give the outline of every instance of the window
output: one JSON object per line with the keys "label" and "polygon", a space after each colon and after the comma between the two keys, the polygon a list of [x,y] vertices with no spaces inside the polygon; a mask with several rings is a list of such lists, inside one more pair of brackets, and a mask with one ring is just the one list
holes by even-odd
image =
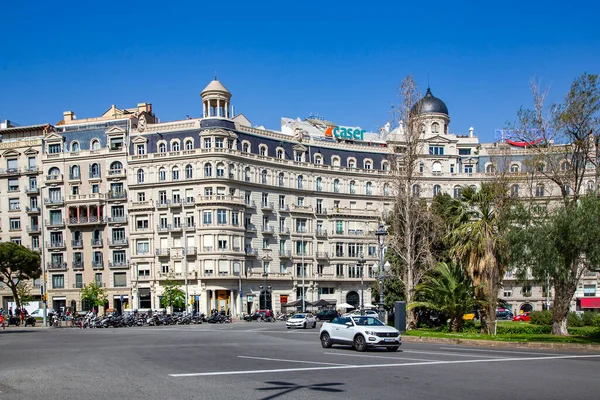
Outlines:
{"label": "window", "polygon": [[537,197],[543,197],[544,195],[544,190],[545,188],[543,184],[539,184],[536,186],[535,195]]}
{"label": "window", "polygon": [[510,168],[510,172],[513,173],[518,173],[520,170],[520,168],[518,164],[512,164]]}
{"label": "window", "polygon": [[71,143],[71,151],[74,152],[79,152],[80,150],[80,146],[79,142],[75,141]]}
{"label": "window", "polygon": [[432,155],[444,155],[444,147],[442,146],[430,146],[429,149],[429,154]]}
{"label": "window", "polygon": [[366,195],[372,195],[373,193],[372,184],[371,182],[367,182],[366,185]]}
{"label": "window", "polygon": [[390,195],[389,184],[385,183],[383,188],[383,192],[385,196],[389,196]]}
{"label": "window", "polygon": [[281,187],[285,186],[284,185],[284,174],[282,171],[280,174],[279,172],[278,179],[278,185]]}
{"label": "window", "polygon": [[343,221],[339,220],[338,219],[335,223],[335,230],[336,234],[343,234],[344,232],[343,225]]}
{"label": "window", "polygon": [[192,165],[188,164],[185,168],[185,178],[188,179],[192,179],[193,175],[193,169]]}
{"label": "window", "polygon": [[353,158],[349,158],[347,162],[347,164],[348,168],[356,168],[356,160]]}
{"label": "window", "polygon": [[333,156],[332,159],[332,166],[334,166],[339,167],[341,162],[340,159],[341,158],[337,156]]}
{"label": "window", "polygon": [[339,193],[340,189],[339,179],[335,179],[334,182],[334,186],[333,184],[334,189],[334,193]]}
{"label": "window", "polygon": [[206,163],[204,166],[204,171],[205,177],[212,177],[212,164],[210,163]]}
{"label": "window", "polygon": [[149,241],[145,240],[138,240],[137,243],[137,254],[148,254],[149,252]]}
{"label": "window", "polygon": [[227,211],[224,209],[220,209],[218,210],[217,211],[217,223],[223,225],[227,223]]}
{"label": "window", "polygon": [[95,273],[95,275],[94,280],[97,285],[102,286],[103,284],[102,273]]}
{"label": "window", "polygon": [[278,202],[280,210],[285,208],[285,195],[279,195],[279,199]]}
{"label": "window", "polygon": [[20,206],[20,202],[19,198],[13,198],[9,199],[9,211],[19,211],[21,207]]}
{"label": "window", "polygon": [[419,173],[423,173],[424,171],[424,163],[419,163],[418,168]]}
{"label": "window", "polygon": [[441,174],[442,170],[442,165],[440,162],[436,161],[432,164],[432,173],[435,174]]}
{"label": "window", "polygon": [[455,173],[455,164],[450,164],[450,173],[453,174]]}
{"label": "window", "polygon": [[145,192],[139,192],[137,195],[137,201],[143,202],[146,199]]}
{"label": "window", "polygon": [[415,197],[419,197],[420,195],[420,186],[416,184],[412,186],[412,195]]}
{"label": "window", "polygon": [[225,175],[225,165],[222,163],[218,163],[216,167],[216,176],[219,177],[224,177]]}
{"label": "window", "polygon": [[420,124],[419,127],[420,134],[421,133],[423,134],[426,133],[426,128],[425,124]]}
{"label": "window", "polygon": [[193,141],[191,140],[186,140],[185,143],[185,150],[192,150],[193,148]]}
{"label": "window", "polygon": [[98,140],[92,140],[91,145],[91,149],[94,151],[100,150],[101,146],[100,141]]}
{"label": "window", "polygon": [[149,222],[148,217],[144,216],[141,216],[136,218],[136,229],[139,230],[147,230],[149,227]]}
{"label": "window", "polygon": [[433,196],[437,196],[437,195],[441,194],[441,186],[439,185],[434,185],[433,190]]}
{"label": "window", "polygon": [[304,153],[302,152],[297,151],[296,153],[295,151],[295,161],[298,162],[302,162],[304,157]]}
{"label": "window", "polygon": [[351,194],[355,194],[356,193],[356,189],[355,185],[356,187],[355,181],[350,181],[349,189],[349,193]]}
{"label": "window", "polygon": [[262,156],[267,156],[268,154],[268,150],[266,146],[262,145],[261,145],[259,149],[259,154]]}
{"label": "window", "polygon": [[531,296],[532,292],[532,286],[530,285],[524,285],[521,290],[523,295],[527,297]]}
{"label": "window", "polygon": [[48,147],[48,153],[53,154],[59,153],[61,152],[61,148],[60,144],[49,144]]}
{"label": "window", "polygon": [[97,163],[93,163],[90,167],[89,177],[92,178],[100,178],[100,165]]}
{"label": "window", "polygon": [[146,153],[145,148],[145,144],[137,144],[136,147],[136,154],[139,155],[144,155]]}
{"label": "window", "polygon": [[303,177],[302,175],[298,175],[297,180],[297,185],[298,189],[302,189],[303,187]]}
{"label": "window", "polygon": [[215,141],[215,148],[224,148],[224,139],[222,138],[216,138]]}
{"label": "window", "polygon": [[323,161],[322,155],[320,154],[316,154],[314,157],[314,163],[317,165],[322,165]]}
{"label": "window", "polygon": [[520,196],[519,195],[519,185],[515,184],[511,186],[511,196],[516,197]]}
{"label": "window", "polygon": [[14,192],[19,191],[19,183],[18,179],[9,179],[8,182],[8,191],[10,192]]}
{"label": "window", "polygon": [[176,141],[171,144],[171,151],[177,152],[175,151],[180,151],[180,145],[179,141]]}
{"label": "window", "polygon": [[317,191],[321,191],[323,190],[322,179],[323,178],[319,177],[316,180],[316,189]]}
{"label": "window", "polygon": [[278,149],[277,152],[277,158],[279,159],[283,159],[285,158],[285,154],[283,150],[282,149]]}
{"label": "window", "polygon": [[471,155],[471,149],[469,148],[459,148],[458,150],[458,154],[461,155]]}
{"label": "window", "polygon": [[144,170],[142,169],[138,169],[137,174],[137,183],[142,184],[140,183],[144,183]]}
{"label": "window", "polygon": [[166,143],[162,142],[158,144],[158,152],[161,153],[166,153],[167,149],[166,147]]}
{"label": "window", "polygon": [[474,173],[473,172],[473,166],[471,165],[465,165],[464,168],[464,172],[470,174]]}
{"label": "window", "polygon": [[384,171],[389,171],[389,163],[386,161],[382,161],[381,165],[381,169]]}
{"label": "window", "polygon": [[295,203],[299,206],[304,206],[304,197],[298,197],[297,199],[297,203]]}
{"label": "window", "polygon": [[204,211],[203,214],[203,224],[207,225],[211,225],[212,223],[212,212],[210,211]]}
{"label": "window", "polygon": [[455,199],[459,199],[461,195],[462,191],[462,189],[459,185],[455,186],[453,192],[453,196]]}
{"label": "window", "polygon": [[175,166],[175,167],[172,168],[172,181],[179,180],[180,175],[179,172],[179,168]]}
{"label": "window", "polygon": [[62,274],[58,275],[52,275],[52,285],[53,289],[60,289],[64,288],[64,275]]}
{"label": "window", "polygon": [[116,272],[113,274],[114,282],[114,287],[126,287],[127,285],[126,273],[124,272]]}
{"label": "window", "polygon": [[21,227],[20,218],[10,218],[10,222],[9,229],[12,231],[21,230]]}
{"label": "window", "polygon": [[218,249],[221,250],[228,250],[228,243],[227,239],[221,238],[219,238],[218,243]]}
{"label": "window", "polygon": [[496,169],[494,165],[492,164],[490,164],[486,166],[486,173],[489,174],[494,174],[496,171]]}
{"label": "window", "polygon": [[249,143],[245,142],[243,142],[242,147],[242,152],[244,152],[249,153],[250,151],[250,147]]}
{"label": "window", "polygon": [[120,174],[122,171],[123,166],[121,162],[117,161],[111,163],[109,173],[109,175],[116,174]]}
{"label": "window", "polygon": [[585,285],[584,286],[584,297],[595,297],[596,295],[596,285],[591,284],[587,284]]}
{"label": "window", "polygon": [[439,124],[436,122],[434,122],[431,126],[431,132],[434,133],[439,133]]}
{"label": "window", "polygon": [[372,168],[372,161],[370,160],[365,160],[364,163],[364,169],[371,170]]}

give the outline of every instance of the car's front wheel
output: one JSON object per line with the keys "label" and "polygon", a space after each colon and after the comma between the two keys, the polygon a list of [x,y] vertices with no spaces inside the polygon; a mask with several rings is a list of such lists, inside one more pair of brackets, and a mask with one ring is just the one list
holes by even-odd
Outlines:
{"label": "car's front wheel", "polygon": [[367,346],[364,336],[360,335],[357,335],[354,339],[354,347],[356,350],[357,351],[362,352],[366,350]]}
{"label": "car's front wheel", "polygon": [[399,346],[393,346],[391,347],[386,347],[386,350],[389,352],[396,352],[399,348]]}
{"label": "car's front wheel", "polygon": [[317,322],[316,324],[316,320],[313,324],[312,328],[314,328],[312,329],[316,328]]}
{"label": "car's front wheel", "polygon": [[329,334],[327,332],[323,332],[325,333],[322,333],[320,339],[321,339],[321,343],[323,348],[331,348],[332,345]]}

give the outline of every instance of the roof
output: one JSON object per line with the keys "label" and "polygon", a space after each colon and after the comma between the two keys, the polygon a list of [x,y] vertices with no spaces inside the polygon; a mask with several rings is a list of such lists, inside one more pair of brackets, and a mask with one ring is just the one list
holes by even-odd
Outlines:
{"label": "roof", "polygon": [[15,126],[8,128],[4,129],[0,129],[0,133],[3,134],[12,133],[27,132],[43,130],[51,126],[52,125],[45,123],[47,124],[42,124],[26,126]]}
{"label": "roof", "polygon": [[428,88],[425,96],[416,103],[411,110],[411,114],[416,112],[419,114],[438,113],[448,115],[448,111],[447,107],[444,102],[440,99],[433,96],[430,88]]}
{"label": "roof", "polygon": [[206,92],[221,92],[229,94],[231,94],[217,78],[216,75],[214,79],[202,90],[201,94],[203,94]]}

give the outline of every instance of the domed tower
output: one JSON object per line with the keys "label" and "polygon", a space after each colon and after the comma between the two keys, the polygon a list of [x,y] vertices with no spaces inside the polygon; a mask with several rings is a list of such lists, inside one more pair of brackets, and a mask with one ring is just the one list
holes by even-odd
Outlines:
{"label": "domed tower", "polygon": [[216,77],[207,85],[201,93],[201,96],[203,104],[203,118],[209,118],[214,117],[227,118],[231,118],[230,105],[231,94]]}
{"label": "domed tower", "polygon": [[428,88],[424,97],[414,104],[411,110],[411,117],[417,119],[420,123],[419,127],[420,133],[439,134],[447,134],[450,120],[447,107],[442,100],[433,96],[430,88]]}

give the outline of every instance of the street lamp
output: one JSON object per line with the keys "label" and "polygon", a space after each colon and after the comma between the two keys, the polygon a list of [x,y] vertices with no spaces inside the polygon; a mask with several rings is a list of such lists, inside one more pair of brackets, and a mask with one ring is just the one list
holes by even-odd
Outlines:
{"label": "street lamp", "polygon": [[268,273],[266,272],[263,273],[264,281],[264,285],[262,285],[261,284],[260,289],[264,291],[264,308],[262,309],[270,309],[268,308],[267,299],[267,293],[270,288],[272,287],[267,285],[267,281]]}
{"label": "street lamp", "polygon": [[372,269],[373,273],[378,274],[379,288],[380,299],[379,310],[379,315],[382,319],[384,314],[384,310],[383,306],[384,304],[383,297],[383,280],[387,275],[391,268],[391,265],[389,261],[386,261],[382,268],[378,262],[373,263]]}
{"label": "street lamp", "polygon": [[[384,312],[383,305],[384,307],[383,284],[383,269],[384,265],[383,260],[383,250],[385,239],[388,233],[383,223],[380,224],[375,234],[377,236],[379,247],[379,264],[374,264],[378,267],[379,291],[379,307],[380,317],[382,317]],[[389,265],[389,262],[385,264]]]}
{"label": "street lamp", "polygon": [[364,265],[366,261],[363,254],[361,252],[359,260],[358,259],[357,264],[360,270],[361,282],[361,301],[360,308],[361,316],[365,315],[364,314]]}
{"label": "street lamp", "polygon": [[46,270],[45,261],[44,232],[45,228],[44,223],[44,202],[43,191],[47,186],[43,185],[39,187],[40,191],[40,228],[41,226],[40,235],[40,241],[39,245],[41,252],[41,258],[40,256],[42,271],[42,277],[41,282],[43,298],[43,326],[46,327],[47,325],[47,300],[48,296],[47,291]]}

